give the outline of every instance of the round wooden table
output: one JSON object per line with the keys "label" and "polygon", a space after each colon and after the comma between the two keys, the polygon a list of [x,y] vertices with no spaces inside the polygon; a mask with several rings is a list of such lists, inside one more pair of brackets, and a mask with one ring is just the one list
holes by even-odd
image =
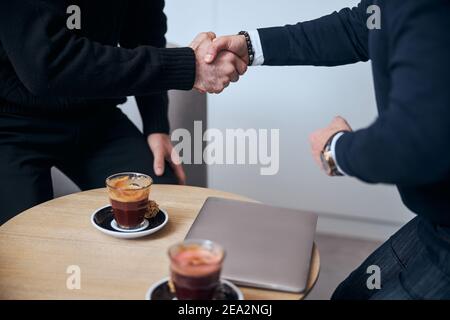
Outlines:
{"label": "round wooden table", "polygon": [[[207,189],[177,186],[155,185],[152,190],[151,198],[168,211],[170,217],[168,225],[161,231],[148,237],[136,240],[121,240],[102,234],[91,225],[90,218],[93,211],[109,203],[106,191],[102,189],[75,194],[50,201],[24,212],[0,227],[0,299],[144,299],[147,290],[151,284],[167,276],[169,264],[167,250],[169,246],[183,240],[204,202],[210,196],[234,199],[252,201],[236,195]],[[302,299],[306,294],[295,294],[247,288],[241,288],[246,299],[256,300],[263,299]],[[318,277],[320,264],[318,251],[314,247],[308,290],[312,288]],[[72,271],[68,266],[79,266],[81,288],[69,290],[66,283]]]}

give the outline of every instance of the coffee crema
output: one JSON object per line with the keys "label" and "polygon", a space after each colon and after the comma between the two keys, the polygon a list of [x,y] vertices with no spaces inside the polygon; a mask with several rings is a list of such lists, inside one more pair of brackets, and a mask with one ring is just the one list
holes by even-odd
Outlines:
{"label": "coffee crema", "polygon": [[148,200],[150,191],[149,187],[152,183],[150,179],[144,176],[133,177],[125,176],[119,176],[108,181],[108,190],[110,198],[116,201],[123,202],[131,202],[140,201],[146,199]]}

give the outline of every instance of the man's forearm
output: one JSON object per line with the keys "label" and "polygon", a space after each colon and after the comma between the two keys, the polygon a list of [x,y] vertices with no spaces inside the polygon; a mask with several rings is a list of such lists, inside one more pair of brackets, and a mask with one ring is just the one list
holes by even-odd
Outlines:
{"label": "man's forearm", "polygon": [[63,19],[45,6],[43,1],[0,1],[0,28],[2,28],[2,45],[7,53],[20,79],[29,91],[37,95],[48,95],[65,97],[101,98],[120,97],[134,95],[145,95],[170,89],[191,89],[195,79],[195,54],[191,48],[165,49],[144,46],[133,49],[128,49],[104,45],[79,36],[67,30]]}
{"label": "man's forearm", "polygon": [[333,137],[331,144],[331,150],[332,156],[335,162],[338,172],[342,175],[347,175],[339,164],[338,160],[337,162],[336,149],[336,147],[338,140],[346,133],[342,132],[337,134]]}
{"label": "man's forearm", "polygon": [[447,119],[434,120],[435,127],[427,127],[427,119],[416,119],[403,115],[391,113],[381,117],[378,121],[368,128],[351,133],[347,133],[338,139],[336,145],[336,160],[342,171],[349,175],[369,183],[384,183],[405,186],[414,186],[431,184],[441,180],[444,176],[448,175],[450,168],[450,153],[447,149],[449,132]]}
{"label": "man's forearm", "polygon": [[136,99],[140,113],[142,118],[143,126],[143,132],[145,136],[155,133],[159,133],[170,134],[170,126],[168,118],[168,97],[167,92],[145,96],[137,96]]}
{"label": "man's forearm", "polygon": [[[422,186],[442,181],[442,177],[448,177],[450,170],[450,152],[448,148],[448,140],[450,136],[450,92],[447,85],[450,81],[448,51],[450,47],[450,38],[442,30],[450,30],[450,20],[446,19],[449,8],[444,9],[438,1],[421,0],[412,2],[408,5],[393,4],[396,16],[400,20],[397,27],[391,30],[390,37],[397,40],[391,43],[389,49],[395,53],[395,63],[390,64],[390,87],[388,99],[379,102],[387,105],[378,106],[385,110],[371,126],[365,129],[343,135],[336,144],[337,161],[344,172],[368,182],[396,184],[402,186]],[[413,43],[416,50],[412,50]]]}
{"label": "man's forearm", "polygon": [[324,17],[318,19],[284,27],[266,28],[258,29],[264,53],[264,64],[276,66],[287,65],[300,65],[333,66],[348,64],[368,60],[368,30],[366,24],[367,17],[366,12],[368,1],[363,1],[356,7],[351,9],[347,8]]}

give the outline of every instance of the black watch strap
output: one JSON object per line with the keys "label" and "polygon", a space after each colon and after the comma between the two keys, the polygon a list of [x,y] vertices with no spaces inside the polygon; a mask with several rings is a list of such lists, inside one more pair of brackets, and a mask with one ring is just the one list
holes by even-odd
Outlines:
{"label": "black watch strap", "polygon": [[239,31],[239,35],[243,35],[245,37],[247,44],[248,53],[249,61],[248,65],[251,66],[252,66],[255,58],[255,53],[251,40],[249,33],[245,31],[241,31],[240,33]]}

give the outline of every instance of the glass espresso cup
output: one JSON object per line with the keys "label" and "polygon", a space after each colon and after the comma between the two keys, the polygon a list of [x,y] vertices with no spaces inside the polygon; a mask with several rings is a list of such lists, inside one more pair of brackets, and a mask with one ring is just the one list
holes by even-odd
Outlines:
{"label": "glass espresso cup", "polygon": [[149,176],[138,173],[120,173],[107,178],[106,183],[109,196],[115,219],[120,228],[132,230],[141,227],[145,220],[145,216],[148,212],[150,191],[153,181]]}
{"label": "glass espresso cup", "polygon": [[179,300],[212,300],[217,289],[220,283],[220,276],[225,255],[224,249],[219,245],[207,240],[189,240],[173,246],[169,250],[169,255],[171,263],[171,279],[175,290],[176,296]]}

